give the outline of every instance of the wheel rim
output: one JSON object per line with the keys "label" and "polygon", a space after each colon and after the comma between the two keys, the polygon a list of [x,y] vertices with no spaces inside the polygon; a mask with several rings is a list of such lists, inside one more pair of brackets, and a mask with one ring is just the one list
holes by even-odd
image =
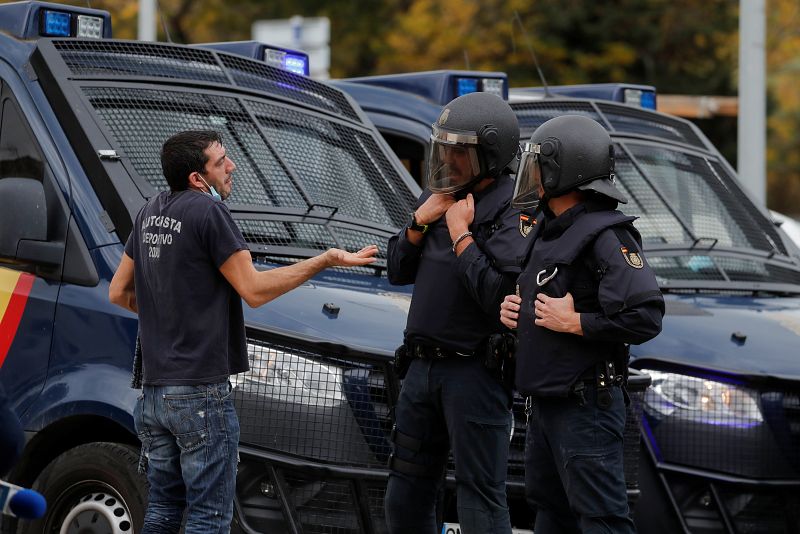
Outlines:
{"label": "wheel rim", "polygon": [[48,532],[59,532],[59,534],[133,534],[133,524],[128,506],[118,493],[104,483],[87,481],[67,489],[57,500],[54,508],[53,518],[57,523]]}

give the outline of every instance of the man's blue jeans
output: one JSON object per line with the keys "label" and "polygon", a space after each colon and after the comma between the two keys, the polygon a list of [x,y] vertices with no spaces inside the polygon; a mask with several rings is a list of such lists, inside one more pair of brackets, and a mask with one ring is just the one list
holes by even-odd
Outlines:
{"label": "man's blue jeans", "polygon": [[142,459],[140,470],[147,462],[147,478],[150,486],[148,507],[141,533],[177,533],[180,529],[185,508],[187,512],[185,534],[229,533],[232,518],[238,455],[239,425],[232,398],[230,383],[223,383],[192,386],[144,386],[142,395],[136,405],[134,420],[137,432],[142,444]]}

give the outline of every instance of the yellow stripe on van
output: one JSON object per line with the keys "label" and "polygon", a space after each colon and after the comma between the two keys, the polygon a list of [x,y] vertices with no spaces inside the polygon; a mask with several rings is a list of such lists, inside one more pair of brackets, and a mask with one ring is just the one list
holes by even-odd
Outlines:
{"label": "yellow stripe on van", "polygon": [[20,272],[0,267],[0,321],[1,321],[8,307],[9,302],[21,274]]}

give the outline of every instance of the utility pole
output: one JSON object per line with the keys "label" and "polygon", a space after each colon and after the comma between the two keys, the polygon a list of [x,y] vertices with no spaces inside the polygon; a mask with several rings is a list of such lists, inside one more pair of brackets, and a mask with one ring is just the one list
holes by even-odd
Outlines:
{"label": "utility pole", "polygon": [[739,103],[737,165],[738,175],[743,184],[750,192],[755,203],[766,207],[766,77],[765,54],[766,26],[766,0],[740,0],[739,21]]}
{"label": "utility pole", "polygon": [[156,0],[139,0],[138,29],[138,34],[137,39],[141,41],[156,41],[156,21],[155,17],[156,13]]}

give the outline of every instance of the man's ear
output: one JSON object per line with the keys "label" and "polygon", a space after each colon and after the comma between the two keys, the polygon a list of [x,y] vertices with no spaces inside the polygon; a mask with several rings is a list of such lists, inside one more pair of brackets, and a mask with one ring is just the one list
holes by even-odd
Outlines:
{"label": "man's ear", "polygon": [[189,188],[194,189],[205,190],[207,187],[204,182],[200,178],[199,172],[193,171],[188,177],[188,184]]}

